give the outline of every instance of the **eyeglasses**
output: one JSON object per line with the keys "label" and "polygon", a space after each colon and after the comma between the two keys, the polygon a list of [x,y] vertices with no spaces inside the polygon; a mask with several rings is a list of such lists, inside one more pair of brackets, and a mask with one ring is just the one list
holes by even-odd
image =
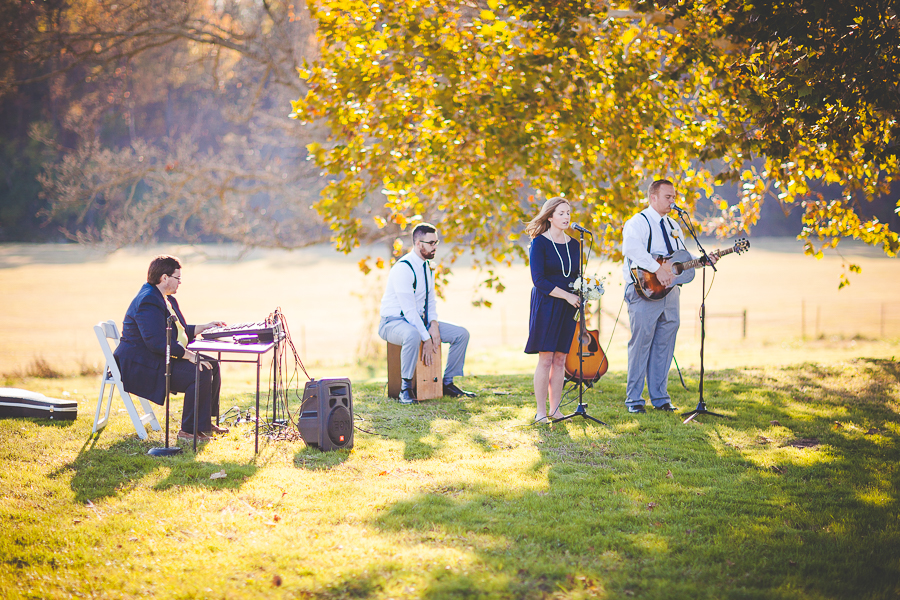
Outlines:
{"label": "eyeglasses", "polygon": [[421,243],[426,244],[432,247],[436,247],[440,242],[440,240],[428,241],[424,240],[420,240]]}
{"label": "eyeglasses", "polygon": [[173,278],[179,281],[179,282],[181,281],[181,277],[172,275],[167,275],[168,277]]}

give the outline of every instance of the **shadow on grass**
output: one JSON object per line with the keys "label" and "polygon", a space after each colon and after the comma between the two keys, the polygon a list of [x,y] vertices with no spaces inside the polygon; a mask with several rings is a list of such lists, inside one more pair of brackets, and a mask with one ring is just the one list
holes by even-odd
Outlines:
{"label": "shadow on grass", "polygon": [[[243,464],[232,462],[216,463],[196,460],[196,456],[188,449],[173,457],[154,457],[147,455],[148,446],[156,444],[135,439],[125,439],[103,448],[96,448],[98,437],[91,437],[74,460],[49,474],[51,478],[62,476],[68,472],[73,472],[70,485],[78,502],[96,501],[135,489],[145,477],[163,468],[169,469],[167,476],[154,483],[152,489],[160,491],[179,486],[202,486],[210,490],[223,489],[239,489],[247,479],[253,476],[260,467],[254,464]],[[211,479],[212,474],[226,472],[226,477]]]}
{"label": "shadow on grass", "polygon": [[[627,416],[618,403],[612,416],[600,408],[596,416],[612,425],[602,432],[579,418],[564,427],[538,428],[539,461],[532,470],[547,473],[547,489],[536,491],[499,476],[493,485],[450,477],[388,508],[370,523],[377,529],[401,533],[414,544],[455,549],[462,557],[463,565],[428,567],[426,588],[415,593],[422,598],[483,597],[539,598],[556,593],[578,596],[708,597],[893,598],[900,590],[900,533],[896,525],[900,516],[897,384],[900,369],[891,361],[859,360],[858,371],[804,365],[760,374],[729,371],[708,373],[704,383],[710,408],[732,416],[726,420],[707,416],[684,426],[678,416],[651,411],[647,415]],[[432,418],[469,420],[480,409],[470,405],[465,412],[422,413],[420,420],[407,424],[390,406],[368,406],[376,423],[399,419],[407,428],[391,430],[391,437],[405,442],[407,458],[428,434]],[[674,402],[685,407],[697,394],[670,386]],[[624,382],[603,386],[609,397],[623,397]],[[442,451],[441,439],[430,436],[428,457]],[[759,432],[773,429],[789,441],[775,443]],[[474,432],[471,442],[488,454],[487,439]],[[817,443],[795,448],[787,442],[800,437]]]}
{"label": "shadow on grass", "polygon": [[0,417],[0,419],[8,421],[19,421],[28,422],[41,427],[54,427],[62,429],[66,429],[76,425],[76,419],[67,420],[29,417]]}
{"label": "shadow on grass", "polygon": [[331,469],[340,465],[347,461],[350,456],[350,449],[343,449],[331,451],[322,451],[317,448],[308,446],[294,454],[294,466],[298,468],[313,471],[325,471]]}
{"label": "shadow on grass", "polygon": [[[386,387],[378,385],[360,386],[354,389],[355,412],[357,419],[356,426],[376,435],[403,442],[403,460],[416,461],[432,459],[446,449],[448,438],[460,432],[470,429],[472,419],[480,419],[490,413],[492,419],[502,418],[510,420],[517,418],[518,407],[511,404],[514,399],[531,392],[531,383],[520,377],[495,377],[489,386],[474,377],[466,380],[465,388],[474,390],[478,395],[475,399],[461,399],[446,397],[423,401],[413,405],[403,405],[385,395]],[[482,435],[476,433],[469,438],[486,452],[494,451],[493,445]],[[443,422],[441,427],[434,426],[437,421]]]}

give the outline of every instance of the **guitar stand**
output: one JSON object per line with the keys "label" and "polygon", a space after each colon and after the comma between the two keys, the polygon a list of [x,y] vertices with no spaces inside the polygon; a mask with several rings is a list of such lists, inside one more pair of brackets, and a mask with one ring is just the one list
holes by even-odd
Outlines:
{"label": "guitar stand", "polygon": [[[583,339],[586,328],[583,289],[578,291],[581,301],[579,305],[579,326],[581,329],[578,336],[579,340],[579,369],[577,383],[579,392],[578,401],[578,405],[573,413],[552,420],[551,424],[567,420],[578,416],[595,422],[602,425],[608,426],[608,424],[598,419],[587,414],[587,406],[583,401],[583,389],[585,385],[584,368],[584,360],[583,351],[584,343]],[[580,268],[579,272],[581,280],[584,281],[584,230],[580,230]]]}
{"label": "guitar stand", "polygon": [[[682,424],[686,424],[693,420],[697,415],[704,414],[726,418],[724,415],[707,410],[706,404],[703,399],[704,365],[705,321],[705,299],[707,291],[705,283],[706,279],[706,270],[702,268],[702,291],[700,311],[701,333],[700,364],[699,399],[697,407],[693,410],[682,414],[681,416],[686,417]],[[688,229],[700,249],[703,256],[706,257],[713,269],[716,267],[711,263],[706,252],[699,243],[690,224],[686,223]],[[682,222],[684,218],[682,214]]]}

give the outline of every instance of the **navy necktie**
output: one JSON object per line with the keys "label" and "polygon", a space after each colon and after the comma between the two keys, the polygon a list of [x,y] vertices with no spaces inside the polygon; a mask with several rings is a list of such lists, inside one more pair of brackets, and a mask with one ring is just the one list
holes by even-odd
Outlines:
{"label": "navy necktie", "polygon": [[673,249],[665,224],[665,219],[661,217],[660,222],[660,226],[662,231],[665,244],[667,249],[668,255],[673,255]]}

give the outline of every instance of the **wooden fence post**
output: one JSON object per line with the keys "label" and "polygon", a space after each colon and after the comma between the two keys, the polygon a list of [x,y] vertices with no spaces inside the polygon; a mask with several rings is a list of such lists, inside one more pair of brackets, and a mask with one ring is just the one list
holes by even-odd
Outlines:
{"label": "wooden fence post", "polygon": [[801,338],[805,340],[806,339],[805,320],[805,300],[801,300]]}

